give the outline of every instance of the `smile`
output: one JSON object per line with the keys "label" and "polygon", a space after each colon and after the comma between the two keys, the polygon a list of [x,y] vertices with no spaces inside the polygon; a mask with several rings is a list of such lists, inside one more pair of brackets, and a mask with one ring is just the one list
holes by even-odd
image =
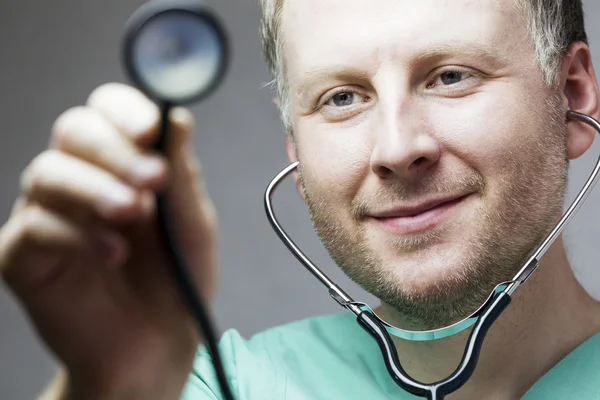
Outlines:
{"label": "smile", "polygon": [[463,196],[432,201],[411,207],[399,207],[370,216],[382,227],[387,231],[396,235],[403,235],[421,232],[431,229],[443,222],[452,211],[469,196],[464,194]]}

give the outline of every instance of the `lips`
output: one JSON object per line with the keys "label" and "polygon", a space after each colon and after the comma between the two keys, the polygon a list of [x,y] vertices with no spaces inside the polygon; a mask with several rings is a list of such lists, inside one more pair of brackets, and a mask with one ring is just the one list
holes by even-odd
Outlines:
{"label": "lips", "polygon": [[375,213],[372,216],[376,218],[391,218],[404,217],[415,216],[440,206],[446,203],[450,203],[458,200],[464,197],[464,195],[460,196],[448,197],[436,200],[433,200],[419,204],[411,206],[407,206],[397,207],[386,211]]}
{"label": "lips", "polygon": [[431,229],[442,222],[448,214],[468,197],[468,195],[460,195],[456,196],[449,196],[428,201],[413,205],[401,206],[378,212],[371,214],[371,217],[387,230],[395,234],[406,234]]}

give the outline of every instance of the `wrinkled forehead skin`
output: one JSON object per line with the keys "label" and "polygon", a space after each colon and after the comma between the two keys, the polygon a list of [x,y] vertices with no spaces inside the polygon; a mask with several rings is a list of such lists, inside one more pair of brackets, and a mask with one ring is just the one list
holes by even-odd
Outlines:
{"label": "wrinkled forehead skin", "polygon": [[294,91],[307,75],[340,66],[368,69],[375,75],[381,67],[400,66],[409,69],[420,53],[439,47],[447,51],[453,46],[461,47],[483,48],[501,58],[507,59],[511,63],[522,63],[527,69],[535,64],[534,46],[528,35],[525,21],[517,6],[516,0],[306,0],[285,0],[282,18],[282,31],[288,84],[293,98]]}

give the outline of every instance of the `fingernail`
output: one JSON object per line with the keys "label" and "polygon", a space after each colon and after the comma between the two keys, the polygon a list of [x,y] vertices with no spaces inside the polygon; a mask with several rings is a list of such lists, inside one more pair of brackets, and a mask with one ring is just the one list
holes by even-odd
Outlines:
{"label": "fingernail", "polygon": [[138,108],[140,109],[135,113],[125,122],[127,125],[126,129],[130,132],[134,134],[142,134],[147,132],[156,126],[158,119],[158,112],[153,106],[144,104],[144,106]]}
{"label": "fingernail", "polygon": [[127,188],[121,186],[117,186],[108,191],[103,194],[104,198],[99,205],[99,210],[102,215],[107,218],[114,218],[116,214],[118,214],[121,209],[130,205],[134,202],[134,192]]}
{"label": "fingernail", "polygon": [[150,158],[145,157],[137,159],[133,166],[134,179],[139,183],[143,183],[150,179],[156,178],[162,174],[164,169],[163,161],[154,158]]}
{"label": "fingernail", "polygon": [[109,191],[108,194],[109,199],[114,203],[118,203],[118,205],[127,205],[133,202],[134,198],[134,192],[128,188],[120,186],[116,186],[113,190]]}

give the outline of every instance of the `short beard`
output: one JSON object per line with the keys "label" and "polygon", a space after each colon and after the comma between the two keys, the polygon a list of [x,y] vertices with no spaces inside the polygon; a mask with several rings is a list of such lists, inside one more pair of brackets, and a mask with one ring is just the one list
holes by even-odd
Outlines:
{"label": "short beard", "polygon": [[[560,107],[561,99],[557,90],[547,100],[545,117],[548,122],[543,128],[547,134],[543,139],[526,143],[527,153],[518,159],[508,154],[503,168],[510,168],[510,180],[505,182],[500,202],[493,207],[481,208],[476,217],[480,228],[476,236],[462,250],[460,265],[452,267],[453,273],[442,276],[427,290],[415,290],[402,282],[394,273],[394,266],[386,265],[369,246],[365,231],[347,232],[340,220],[339,211],[327,200],[327,196],[313,189],[315,185],[303,174],[301,162],[299,172],[312,221],[316,231],[333,260],[351,279],[395,311],[395,323],[405,329],[418,330],[436,329],[456,322],[466,317],[480,307],[498,284],[512,279],[553,226],[561,214],[567,180],[568,164],[566,153],[566,136],[565,117]],[[441,230],[426,234],[399,238],[392,244],[398,249],[412,254],[416,257],[431,250],[431,245],[448,236]],[[482,177],[458,183],[453,187],[479,187],[484,200],[485,187]],[[352,216],[355,222],[360,222],[361,208],[368,209],[370,198],[353,205]],[[420,190],[426,193],[437,193],[431,186],[442,192],[435,181],[429,186],[426,181],[410,197]],[[397,199],[403,195],[399,189],[391,192]],[[423,265],[414,265],[416,270]]]}

